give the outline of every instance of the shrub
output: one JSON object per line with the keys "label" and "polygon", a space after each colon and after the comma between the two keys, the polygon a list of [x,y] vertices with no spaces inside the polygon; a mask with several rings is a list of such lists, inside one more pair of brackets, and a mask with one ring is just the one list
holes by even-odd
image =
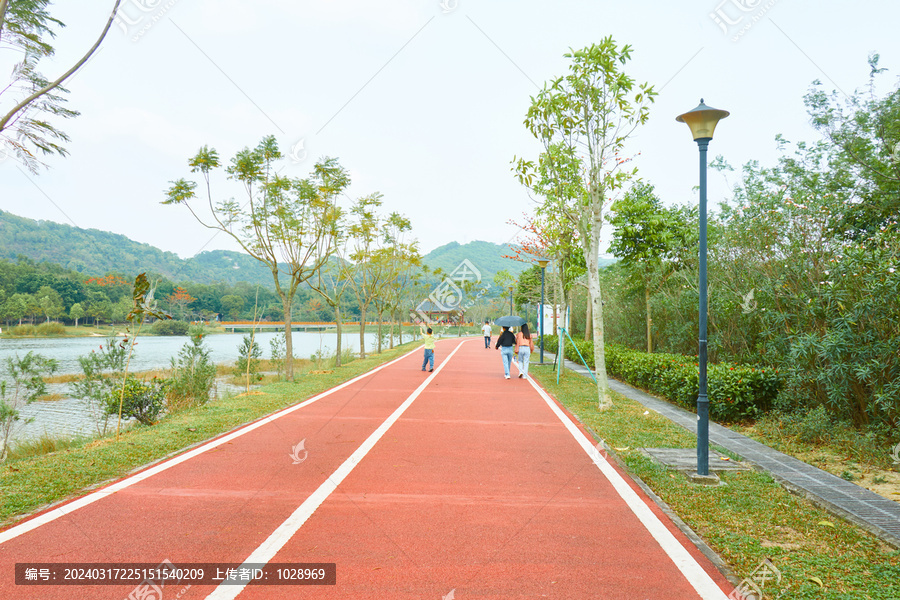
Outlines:
{"label": "shrub", "polygon": [[244,336],[241,345],[238,349],[239,356],[234,369],[235,376],[240,377],[248,377],[252,381],[258,381],[262,379],[262,374],[259,373],[259,365],[262,354],[262,350],[259,344],[249,336]]}
{"label": "shrub", "polygon": [[108,427],[110,414],[105,413],[105,405],[107,396],[120,388],[123,381],[127,354],[127,347],[124,341],[113,338],[108,338],[106,343],[100,346],[98,351],[92,350],[90,354],[77,358],[85,376],[71,385],[71,391],[73,396],[84,401],[88,410],[93,415],[100,414],[104,415],[95,423],[98,435],[104,435]]}
{"label": "shrub", "polygon": [[34,328],[34,335],[49,336],[66,335],[65,327],[61,323],[51,322],[46,322],[40,324]]}
{"label": "shrub", "polygon": [[10,334],[14,336],[32,336],[36,335],[36,327],[33,325],[18,325],[12,327],[9,331]]}
{"label": "shrub", "polygon": [[216,368],[209,358],[209,351],[203,347],[202,340],[204,334],[202,327],[191,327],[191,341],[185,344],[179,352],[178,357],[171,359],[172,373],[167,389],[170,408],[206,403],[209,399],[211,391],[215,382]]}
{"label": "shrub", "polygon": [[172,320],[158,320],[151,325],[151,333],[155,335],[172,336],[185,336],[189,334],[190,324],[184,321]]}
{"label": "shrub", "polygon": [[165,390],[165,384],[154,378],[149,382],[142,382],[132,375],[128,375],[124,384],[124,391],[120,389],[112,390],[106,395],[104,411],[107,416],[119,415],[120,399],[123,418],[133,418],[145,425],[151,425],[155,423],[164,406]]}
{"label": "shrub", "polygon": [[[640,352],[614,344],[607,344],[605,348],[607,375],[660,395],[683,407],[694,409],[699,391],[699,367],[695,358],[682,355]],[[775,369],[724,363],[708,365],[708,395],[710,402],[710,416],[725,421],[735,421],[754,418],[771,409],[783,381]],[[594,368],[593,341],[575,340],[575,344],[590,367]],[[580,361],[571,341],[566,342],[566,359]],[[558,343],[556,336],[545,336],[545,349],[552,351]]]}

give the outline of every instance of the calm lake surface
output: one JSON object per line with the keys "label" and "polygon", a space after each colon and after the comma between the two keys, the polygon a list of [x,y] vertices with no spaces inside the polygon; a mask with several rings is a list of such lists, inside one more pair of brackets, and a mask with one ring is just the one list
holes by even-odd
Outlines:
{"label": "calm lake surface", "polygon": [[[48,392],[67,396],[60,400],[34,403],[20,408],[21,420],[14,425],[10,443],[44,436],[65,437],[96,434],[97,415],[89,413],[84,401],[67,397],[69,384],[50,384]],[[17,354],[21,356],[32,350],[60,363],[56,374],[81,374],[81,369],[77,359],[106,344],[106,337],[86,337],[82,338],[56,338],[0,339],[0,362]],[[138,338],[129,368],[131,372],[170,367],[170,361],[190,339],[186,336],[147,336]],[[337,334],[321,332],[294,332],[292,337],[294,357],[307,358],[314,354],[332,355],[336,349]],[[237,359],[239,347],[245,334],[241,333],[208,335],[204,339],[204,346],[210,350],[212,362],[233,364]],[[262,349],[264,358],[270,358],[270,341],[279,334],[272,332],[257,332],[255,339]],[[359,351],[359,332],[342,334],[342,347]],[[377,345],[377,333],[366,333],[367,353]],[[217,387],[220,394],[228,389],[220,382]],[[28,419],[34,419],[29,423],[24,423]]]}

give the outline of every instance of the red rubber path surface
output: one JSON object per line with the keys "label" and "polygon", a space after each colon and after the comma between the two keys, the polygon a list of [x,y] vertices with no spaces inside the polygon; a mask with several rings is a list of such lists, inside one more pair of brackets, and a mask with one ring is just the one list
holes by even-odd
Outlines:
{"label": "red rubber path surface", "polygon": [[[481,339],[439,341],[434,374],[421,372],[421,351],[416,351],[309,404],[265,422],[171,465],[165,463],[83,506],[70,503],[0,533],[0,599],[136,599],[135,586],[15,586],[14,563],[211,563],[244,563],[312,495],[322,500],[297,530],[277,540],[271,563],[328,562],[338,565],[335,586],[166,586],[161,596],[145,595],[146,600],[221,598],[258,599],[332,598],[369,599],[467,599],[534,598],[626,600],[725,600],[733,587],[635,484],[594,450],[564,412],[525,379],[504,380],[499,352],[485,349]],[[290,452],[303,439],[306,456],[296,465]],[[343,464],[343,479],[334,475]],[[372,449],[359,450],[368,439]],[[390,415],[396,420],[385,430]]]}

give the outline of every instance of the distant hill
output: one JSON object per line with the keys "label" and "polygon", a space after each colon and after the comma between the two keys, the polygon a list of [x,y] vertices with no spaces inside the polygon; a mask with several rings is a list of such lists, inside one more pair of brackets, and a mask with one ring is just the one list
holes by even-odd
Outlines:
{"label": "distant hill", "polygon": [[[44,261],[92,276],[102,276],[114,272],[133,277],[142,272],[162,275],[174,282],[187,281],[209,284],[219,282],[231,284],[242,282],[274,288],[270,270],[244,253],[222,250],[202,252],[190,259],[183,259],[171,252],[167,252],[148,244],[136,242],[122,235],[95,229],[85,229],[49,221],[37,221],[0,210],[0,258],[14,260],[20,254],[38,262]],[[491,282],[496,273],[504,269],[516,277],[531,265],[502,257],[515,254],[508,245],[474,240],[464,245],[452,242],[433,250],[423,257],[423,263],[433,270],[439,268],[446,273],[452,272],[464,259],[468,259],[480,272],[484,281]]]}
{"label": "distant hill", "polygon": [[433,270],[439,268],[448,273],[452,272],[464,259],[468,259],[481,273],[483,280],[491,282],[495,274],[504,269],[515,277],[532,265],[526,263],[504,258],[503,255],[514,255],[513,250],[507,244],[497,244],[481,241],[474,241],[463,245],[456,242],[451,242],[432,251],[423,257],[423,263]]}
{"label": "distant hill", "polygon": [[[454,270],[466,258],[481,271],[482,279],[490,282],[498,271],[505,269],[515,277],[533,265],[506,258],[504,256],[514,255],[514,251],[506,244],[497,244],[481,241],[475,241],[462,245],[456,242],[449,243],[434,250],[423,257],[423,263],[433,270],[439,268],[448,273]],[[599,267],[603,267],[616,262],[615,258],[599,258]]]}
{"label": "distant hill", "polygon": [[101,276],[111,272],[122,273],[133,277],[144,271],[162,275],[175,282],[188,281],[199,283],[227,282],[231,285],[241,281],[273,287],[271,272],[257,261],[242,253],[220,250],[203,252],[190,259],[183,259],[171,252],[167,252],[147,244],[136,242],[123,235],[92,229],[84,229],[48,221],[37,221],[0,211],[0,257],[14,260],[20,254],[39,262],[46,261],[92,276]]}

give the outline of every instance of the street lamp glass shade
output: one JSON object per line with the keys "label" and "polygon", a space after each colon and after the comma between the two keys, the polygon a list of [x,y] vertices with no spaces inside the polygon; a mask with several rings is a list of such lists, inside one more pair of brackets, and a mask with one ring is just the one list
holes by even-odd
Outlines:
{"label": "street lamp glass shade", "polygon": [[543,270],[551,261],[551,259],[543,257],[537,257],[535,260]]}
{"label": "street lamp glass shade", "polygon": [[701,98],[700,105],[690,111],[676,117],[676,121],[686,123],[690,129],[694,140],[703,139],[712,139],[717,122],[731,114],[727,111],[716,109],[705,105]]}

